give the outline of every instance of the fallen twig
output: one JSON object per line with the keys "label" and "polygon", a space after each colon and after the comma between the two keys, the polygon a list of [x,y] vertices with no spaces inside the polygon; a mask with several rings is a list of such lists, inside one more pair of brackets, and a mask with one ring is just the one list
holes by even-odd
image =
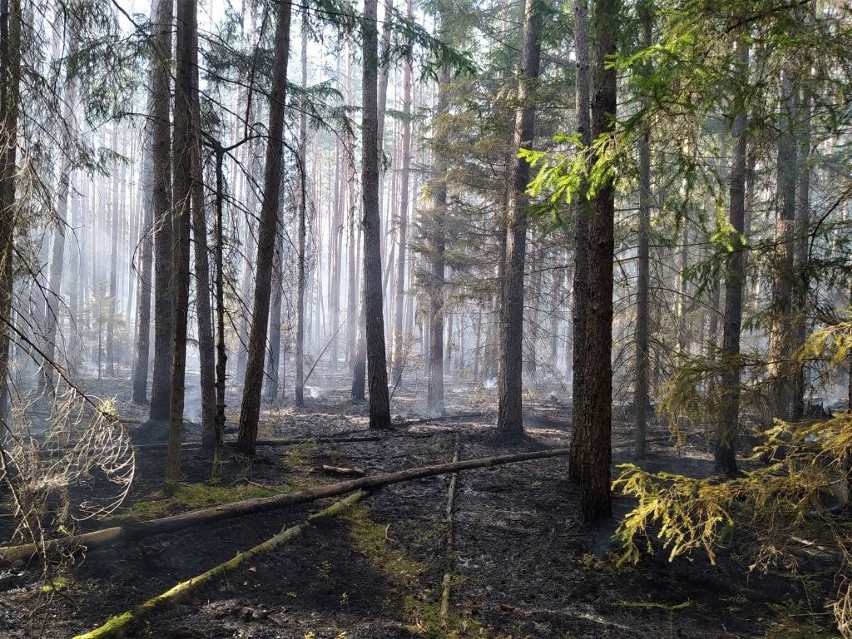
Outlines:
{"label": "fallen twig", "polygon": [[[440,617],[442,625],[446,630],[449,611],[451,579],[452,577],[454,538],[453,517],[456,487],[458,474],[454,472],[451,477],[450,484],[448,490],[448,497],[446,511],[447,532],[446,551],[446,568],[443,576],[441,604],[440,605]],[[459,455],[459,442],[458,435],[456,435],[453,459],[454,464],[458,463]]]}

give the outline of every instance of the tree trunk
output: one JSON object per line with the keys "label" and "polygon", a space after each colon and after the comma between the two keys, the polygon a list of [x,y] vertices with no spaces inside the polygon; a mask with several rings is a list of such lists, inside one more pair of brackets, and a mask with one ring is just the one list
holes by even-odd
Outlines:
{"label": "tree trunk", "polygon": [[0,419],[6,419],[9,410],[10,332],[12,317],[14,244],[16,220],[16,181],[17,144],[21,66],[21,27],[22,17],[20,0],[1,0],[0,5]]}
{"label": "tree trunk", "polygon": [[[347,361],[350,373],[355,367],[358,338],[360,293],[357,254],[357,225],[356,221],[357,213],[356,190],[355,151],[355,137],[351,129],[346,132],[344,139],[344,160],[346,164],[347,216],[347,321]],[[354,62],[354,57],[349,44],[347,65],[346,88],[347,104],[353,104],[354,100],[351,75]],[[363,399],[363,391],[360,398]]]}
{"label": "tree trunk", "polygon": [[172,237],[171,186],[170,84],[173,16],[171,0],[155,0],[153,23],[156,63],[152,67],[151,91],[153,139],[154,187],[152,196],[155,224],[155,271],[154,354],[150,420],[163,423],[169,419],[172,357],[174,345],[174,325],[173,310],[169,289],[172,278]]}
{"label": "tree trunk", "polygon": [[270,302],[272,266],[277,225],[280,188],[283,166],[283,142],[287,70],[289,55],[289,34],[291,10],[291,3],[283,3],[277,6],[277,14],[269,114],[269,130],[264,174],[263,195],[258,236],[256,283],[253,308],[253,321],[249,340],[248,357],[242,403],[238,439],[240,450],[245,454],[254,455],[257,436]]}
{"label": "tree trunk", "polygon": [[[804,345],[807,335],[807,319],[810,263],[809,247],[810,185],[811,133],[810,121],[812,116],[810,89],[805,87],[798,113],[800,125],[798,160],[798,179],[795,216],[795,264],[792,297],[793,311],[791,340],[793,348],[797,349]],[[796,362],[793,377],[793,397],[791,418],[795,421],[804,417],[806,383],[804,362]]]}
{"label": "tree trunk", "polygon": [[[646,409],[649,404],[648,389],[649,339],[649,304],[650,262],[649,258],[651,165],[650,138],[650,130],[645,128],[639,141],[639,228],[637,266],[637,310],[635,336],[636,345],[635,362],[634,400],[635,420],[634,455],[637,459],[644,459],[647,451],[647,438]],[[640,4],[642,36],[642,46],[647,48],[652,45],[653,12],[652,0],[646,0]],[[640,72],[642,77],[646,79],[650,77],[652,72],[650,62],[646,62]],[[643,101],[647,107],[648,100],[643,97]]]}
{"label": "tree trunk", "polygon": [[174,255],[173,275],[175,332],[172,368],[170,415],[164,491],[168,494],[176,492],[180,479],[180,450],[182,438],[185,397],[186,362],[190,276],[190,240],[193,186],[193,167],[196,151],[193,130],[193,84],[192,80],[194,32],[196,19],[196,0],[183,0],[177,4],[176,57],[173,152],[174,215],[173,219]]}
{"label": "tree trunk", "polygon": [[[307,142],[307,105],[304,93],[301,99],[298,139],[298,162],[299,180],[298,193],[299,201],[298,205],[297,276],[295,367],[295,406],[300,407],[304,406],[304,362],[305,316],[306,260],[307,174],[306,160]],[[307,90],[307,42],[308,36],[307,5],[304,5],[303,12],[301,40],[301,79],[303,90]]]}
{"label": "tree trunk", "polygon": [[[392,368],[392,380],[394,388],[400,384],[405,365],[406,335],[403,328],[405,279],[406,262],[410,172],[411,162],[411,123],[412,101],[412,62],[410,57],[405,58],[403,70],[403,118],[401,186],[398,228],[399,236],[397,256],[393,327]],[[412,13],[412,0],[407,0],[407,15],[410,20]]]}
{"label": "tree trunk", "polygon": [[769,339],[769,365],[768,370],[771,392],[771,416],[787,421],[791,418],[792,395],[791,361],[792,355],[791,327],[792,305],[792,291],[794,276],[794,232],[796,204],[796,186],[797,152],[794,127],[796,108],[796,100],[792,76],[789,71],[783,71],[781,81],[780,132],[777,144],[777,189],[775,215],[775,239],[774,274],[772,297],[772,316]]}
{"label": "tree trunk", "polygon": [[[501,307],[501,323],[498,411],[497,422],[498,437],[503,441],[519,440],[523,435],[522,391],[524,274],[526,252],[527,210],[528,197],[526,191],[530,170],[527,160],[514,157],[513,162],[511,187],[508,192],[508,223],[506,264],[504,278],[504,294]],[[539,75],[541,45],[539,41],[542,24],[542,16],[535,0],[527,0],[525,6],[523,51],[518,81],[518,106],[515,116],[513,150],[532,147],[535,120],[534,85]]]}
{"label": "tree trunk", "polygon": [[[586,433],[578,427],[587,419],[586,394],[586,380],[579,372],[587,357],[585,339],[588,308],[589,275],[588,258],[589,240],[588,229],[591,207],[586,195],[587,185],[583,179],[578,190],[575,212],[573,297],[572,328],[572,391],[573,427],[568,472],[571,480],[579,480],[582,461],[580,454]],[[587,0],[575,0],[576,102],[576,120],[581,152],[586,152],[591,143],[589,57],[588,40],[588,9]]]}
{"label": "tree trunk", "polygon": [[200,383],[202,430],[202,440],[205,450],[213,450],[215,446],[216,397],[215,348],[213,337],[210,274],[210,255],[208,247],[207,215],[205,204],[204,174],[202,152],[200,103],[199,96],[197,10],[193,15],[190,69],[191,77],[191,93],[190,97],[192,150],[192,224],[195,243],[194,254]]}
{"label": "tree trunk", "polygon": [[330,326],[331,333],[329,349],[329,372],[337,373],[339,361],[340,305],[341,267],[343,252],[342,236],[343,232],[342,208],[344,199],[343,194],[344,185],[341,179],[341,167],[340,144],[335,143],[335,167],[333,205],[333,209],[329,240],[330,246],[328,257],[329,267],[329,304]]}
{"label": "tree trunk", "polygon": [[224,182],[223,168],[224,152],[219,146],[215,155],[216,167],[215,218],[214,230],[215,238],[214,260],[215,266],[216,335],[216,407],[214,433],[214,464],[213,475],[217,477],[223,442],[225,419],[225,389],[227,365],[227,354],[225,342],[224,266],[224,233],[223,228]]}
{"label": "tree trunk", "polygon": [[[722,348],[720,355],[722,367],[721,384],[721,404],[717,426],[714,459],[716,473],[734,477],[738,472],[736,458],[741,373],[740,346],[743,294],[745,282],[747,253],[743,238],[745,234],[745,187],[747,171],[747,115],[745,99],[741,92],[738,98],[738,110],[732,125],[733,153],[729,190],[729,223],[731,228],[729,236],[731,250],[727,256],[725,267],[725,300]],[[738,46],[742,80],[748,79],[749,52],[748,45],[741,40]]]}
{"label": "tree trunk", "polygon": [[[71,74],[67,74],[64,94],[63,121],[65,130],[63,141],[66,146],[62,157],[57,196],[56,217],[56,227],[53,239],[49,285],[46,294],[47,298],[45,344],[45,360],[43,364],[44,385],[48,393],[55,395],[55,369],[56,336],[59,323],[59,309],[61,301],[61,291],[65,254],[65,228],[67,223],[68,203],[72,171],[70,134],[75,124],[74,113],[77,83]],[[78,49],[78,26],[72,23],[70,31],[69,55],[74,56]]]}
{"label": "tree trunk", "polygon": [[[110,263],[109,296],[107,304],[108,310],[106,356],[107,360],[105,374],[110,377],[115,377],[115,353],[114,349],[115,335],[115,327],[118,303],[118,293],[117,289],[119,264],[118,259],[119,243],[121,220],[123,213],[120,209],[119,186],[118,174],[119,168],[116,162],[111,181],[112,189],[111,206],[111,252]],[[112,148],[118,150],[118,125],[114,121],[112,133]],[[105,192],[104,197],[108,197]]]}
{"label": "tree trunk", "polygon": [[[147,386],[150,354],[151,312],[151,288],[153,261],[153,227],[154,219],[152,199],[154,184],[153,157],[152,153],[153,137],[153,129],[151,123],[147,123],[143,131],[143,139],[141,181],[143,218],[141,230],[139,278],[137,304],[137,330],[136,349],[133,376],[133,402],[139,404],[147,404]],[[149,94],[149,112],[153,111],[152,99]]]}
{"label": "tree trunk", "polygon": [[[611,462],[612,376],[612,349],[614,226],[614,184],[611,175],[597,186],[592,201],[594,208],[588,227],[588,277],[594,286],[589,287],[587,297],[588,308],[585,324],[585,357],[577,373],[585,379],[585,409],[574,429],[583,432],[579,472],[582,515],[585,521],[593,522],[611,516],[610,468]],[[592,136],[595,141],[613,132],[617,113],[616,72],[607,62],[616,52],[620,0],[595,0],[593,27],[595,43],[593,62]],[[592,162],[600,160],[593,151]]]}
{"label": "tree trunk", "polygon": [[370,411],[369,428],[389,428],[391,424],[387,377],[384,328],[381,256],[381,231],[380,227],[377,86],[378,63],[377,0],[365,0],[364,19],[362,30],[364,53],[363,77],[362,162],[363,219],[364,237],[364,296]]}

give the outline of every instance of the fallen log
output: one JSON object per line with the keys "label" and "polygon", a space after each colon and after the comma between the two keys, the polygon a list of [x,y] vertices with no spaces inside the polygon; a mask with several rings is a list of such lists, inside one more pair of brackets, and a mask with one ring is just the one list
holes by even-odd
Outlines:
{"label": "fallen log", "polygon": [[317,513],[311,515],[303,522],[295,526],[283,529],[276,535],[197,576],[179,583],[170,589],[148,600],[135,609],[113,617],[96,629],[73,638],[76,639],[119,639],[127,636],[130,630],[152,614],[168,604],[174,604],[215,579],[237,568],[250,559],[261,553],[270,551],[299,536],[316,520],[334,515],[347,508],[368,495],[367,491],[358,491]]}
{"label": "fallen log", "polygon": [[350,476],[357,476],[361,477],[366,475],[366,473],[363,469],[357,468],[340,467],[323,464],[318,469],[318,471],[339,475]]}
{"label": "fallen log", "polygon": [[122,541],[132,541],[156,535],[174,532],[191,527],[275,510],[294,505],[339,495],[361,489],[372,489],[392,484],[459,471],[569,455],[569,448],[557,448],[548,450],[467,460],[455,463],[439,464],[350,480],[268,497],[251,499],[197,510],[148,521],[108,528],[59,539],[48,540],[42,543],[0,547],[0,563],[16,565],[28,561],[36,555],[45,556],[58,550],[83,546],[90,550]]}

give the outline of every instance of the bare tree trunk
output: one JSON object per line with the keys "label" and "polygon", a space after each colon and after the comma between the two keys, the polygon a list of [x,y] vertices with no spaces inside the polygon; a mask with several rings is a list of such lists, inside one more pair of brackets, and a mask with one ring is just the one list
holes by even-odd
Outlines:
{"label": "bare tree trunk", "polygon": [[155,0],[153,24],[156,62],[153,66],[151,83],[152,101],[153,153],[154,175],[153,205],[155,224],[155,295],[154,328],[155,338],[150,421],[163,422],[169,420],[171,384],[171,370],[174,345],[174,322],[172,302],[169,293],[172,277],[172,238],[171,189],[170,83],[171,65],[173,6],[172,0]]}
{"label": "bare tree trunk", "polygon": [[390,414],[385,347],[381,258],[381,239],[379,197],[379,164],[377,94],[378,55],[377,12],[377,0],[365,0],[362,33],[364,52],[363,79],[362,160],[363,220],[364,234],[364,303],[366,319],[366,333],[370,410],[369,428],[390,428]]}
{"label": "bare tree trunk", "polygon": [[[71,74],[67,75],[64,93],[63,122],[64,129],[63,140],[66,147],[62,158],[57,195],[56,218],[56,228],[54,234],[51,259],[50,276],[47,297],[45,344],[45,360],[43,366],[44,384],[48,393],[55,394],[55,369],[56,336],[59,323],[59,309],[61,301],[61,288],[65,256],[65,229],[67,222],[68,202],[72,171],[71,153],[70,148],[72,141],[70,137],[75,124],[74,111],[78,84]],[[73,22],[70,29],[69,55],[75,55],[78,48],[78,26]]]}
{"label": "bare tree trunk", "polygon": [[269,114],[269,133],[264,174],[263,196],[258,237],[257,264],[253,319],[249,343],[248,356],[239,427],[238,446],[244,454],[255,455],[270,302],[272,266],[277,225],[279,198],[283,164],[283,142],[287,70],[289,58],[289,36],[291,9],[291,3],[283,3],[277,6],[277,14]]}
{"label": "bare tree trunk", "polygon": [[9,404],[8,381],[10,366],[10,330],[12,318],[14,241],[16,216],[16,167],[21,65],[21,25],[22,17],[20,0],[1,0],[0,5],[0,316],[0,419],[5,419],[8,414]]}
{"label": "bare tree trunk", "polygon": [[190,68],[191,78],[190,107],[191,111],[192,175],[192,224],[195,242],[194,257],[196,292],[196,312],[197,316],[202,428],[202,445],[207,450],[214,450],[216,441],[216,402],[215,347],[213,337],[210,276],[210,258],[209,254],[202,151],[200,104],[199,95],[197,9],[193,16]]}
{"label": "bare tree trunk", "polygon": [[[650,234],[651,174],[650,129],[645,129],[639,141],[639,226],[637,265],[637,310],[635,336],[636,345],[635,362],[634,405],[635,415],[634,456],[638,459],[643,459],[647,453],[646,434],[647,429],[646,412],[649,402],[648,379],[649,357],[649,291],[650,277],[649,238]],[[650,47],[652,42],[653,18],[653,9],[652,0],[646,0],[640,4],[642,47]],[[643,78],[649,78],[652,72],[650,63],[646,62],[640,72]],[[643,98],[643,102],[647,104],[647,99]]]}
{"label": "bare tree trunk", "polygon": [[225,421],[225,382],[227,367],[227,353],[225,343],[224,267],[224,235],[223,226],[224,182],[223,167],[224,153],[220,146],[215,154],[216,168],[215,218],[214,228],[215,240],[214,256],[215,272],[216,332],[216,407],[214,433],[214,464],[213,475],[217,476],[221,458]]}
{"label": "bare tree trunk", "polygon": [[331,374],[337,372],[339,361],[339,351],[340,305],[341,265],[343,253],[342,235],[343,231],[342,209],[343,203],[343,184],[341,178],[341,160],[339,144],[335,144],[335,166],[333,208],[329,242],[330,246],[328,257],[329,267],[329,306],[331,341],[329,348],[329,361]]}
{"label": "bare tree trunk", "polygon": [[[445,228],[447,212],[447,180],[448,162],[442,149],[434,149],[435,174],[431,188],[432,192],[432,209],[427,227],[431,267],[428,286],[429,306],[429,318],[428,399],[427,403],[430,412],[443,414],[444,410],[444,301],[445,269]],[[436,113],[436,121],[447,115],[449,108],[448,86],[450,81],[450,68],[444,67],[438,73],[438,101]]]}
{"label": "bare tree trunk", "polygon": [[[585,357],[576,373],[585,379],[585,410],[575,422],[575,429],[583,433],[579,470],[582,516],[585,521],[593,522],[611,516],[610,468],[611,464],[612,376],[612,349],[614,226],[614,184],[611,176],[598,185],[592,199],[594,214],[589,218],[588,235],[588,277],[595,285],[588,288],[586,300],[588,304],[585,326]],[[595,44],[593,62],[592,136],[594,140],[611,134],[615,127],[617,108],[617,93],[616,72],[607,62],[616,52],[620,4],[619,0],[595,0],[593,27]],[[592,163],[599,159],[593,151]]]}
{"label": "bare tree trunk", "polygon": [[280,382],[284,375],[279,376],[281,355],[281,323],[283,294],[282,283],[284,276],[283,254],[284,250],[284,224],[282,207],[279,206],[278,223],[281,229],[276,235],[273,269],[273,287],[271,297],[269,349],[266,372],[265,396],[266,402],[275,402],[278,397]]}
{"label": "bare tree trunk", "polygon": [[[351,130],[346,133],[344,140],[344,160],[347,170],[346,180],[347,194],[347,270],[348,274],[347,283],[347,361],[350,372],[355,368],[357,344],[358,340],[360,291],[358,269],[356,256],[357,246],[356,211],[355,139],[354,134]],[[354,57],[350,46],[348,53],[346,87],[347,104],[352,104],[354,100],[351,75]]]}
{"label": "bare tree trunk", "polygon": [[[298,262],[297,276],[296,327],[295,360],[295,406],[300,407],[304,406],[304,357],[305,321],[306,258],[307,176],[306,158],[307,132],[306,99],[302,95],[298,139],[298,159],[299,185],[297,258]],[[308,36],[307,5],[303,5],[303,11],[301,41],[301,80],[303,89],[307,89],[307,40]]]}
{"label": "bare tree trunk", "polygon": [[[792,297],[793,311],[791,339],[793,348],[799,348],[804,344],[807,334],[807,320],[810,264],[809,245],[810,192],[811,120],[811,97],[809,88],[805,87],[798,111],[800,125],[798,160],[798,179],[795,218],[795,264]],[[791,419],[800,420],[804,416],[806,383],[804,362],[796,362],[793,375],[793,398]]]}
{"label": "bare tree trunk", "polygon": [[191,52],[195,40],[196,0],[183,0],[178,3],[176,39],[176,66],[173,150],[174,215],[173,219],[174,255],[173,273],[175,333],[172,369],[170,415],[164,491],[168,494],[176,492],[180,480],[180,450],[182,438],[185,396],[186,359],[190,278],[190,241],[193,183],[193,163],[196,152],[193,133],[192,63],[193,59]]}
{"label": "bare tree trunk", "polygon": [[[411,165],[411,123],[412,101],[412,63],[410,57],[405,58],[403,72],[403,127],[401,187],[398,230],[399,234],[398,249],[396,259],[396,275],[393,325],[392,372],[392,380],[394,387],[400,383],[405,363],[405,334],[403,330],[404,300],[407,241],[410,169]],[[412,0],[407,0],[407,17],[412,18]]]}
{"label": "bare tree trunk", "polygon": [[[115,377],[114,363],[115,359],[114,344],[115,325],[118,301],[117,296],[119,235],[121,215],[118,193],[118,165],[113,167],[112,179],[106,182],[111,185],[111,203],[108,208],[111,212],[111,243],[109,287],[109,296],[107,304],[108,317],[107,321],[106,354],[106,365],[105,374],[110,377]],[[118,150],[118,125],[114,122],[112,132],[112,148]],[[104,198],[108,198],[108,194],[104,193]]]}
{"label": "bare tree trunk", "polygon": [[[147,404],[147,387],[150,353],[151,291],[153,260],[153,233],[154,217],[152,200],[154,183],[153,156],[152,157],[153,130],[149,122],[144,128],[143,135],[141,182],[143,218],[141,230],[139,278],[137,304],[137,323],[136,350],[133,374],[133,402],[139,404]],[[153,111],[152,99],[149,94],[149,112]]]}
{"label": "bare tree trunk", "polygon": [[[499,383],[497,429],[499,439],[506,441],[519,440],[523,435],[522,392],[524,277],[526,255],[527,207],[528,199],[526,192],[530,169],[525,159],[515,157],[512,161],[512,182],[508,192],[507,213],[508,225],[503,294],[500,323]],[[533,85],[539,76],[541,45],[539,41],[542,24],[542,15],[534,0],[526,0],[524,20],[524,41],[518,81],[518,107],[515,115],[513,150],[531,146],[534,134],[535,114]]]}
{"label": "bare tree trunk", "polygon": [[796,181],[797,153],[794,129],[794,119],[796,111],[796,99],[791,72],[784,70],[781,77],[780,134],[777,145],[777,188],[775,218],[775,241],[774,274],[772,297],[772,321],[770,329],[769,360],[768,372],[770,381],[772,416],[784,420],[789,420],[791,416],[792,394],[791,366],[792,348],[791,336],[792,290],[794,275],[794,230],[796,203]]}
{"label": "bare tree trunk", "polygon": [[[589,275],[588,258],[589,233],[588,228],[591,207],[586,196],[587,185],[584,180],[580,186],[575,207],[573,301],[572,324],[573,328],[572,367],[572,384],[573,428],[568,472],[571,480],[580,480],[581,454],[586,433],[577,427],[586,419],[587,407],[586,379],[578,373],[587,357],[585,343],[588,306]],[[577,127],[582,153],[591,146],[589,57],[588,38],[588,0],[575,0],[576,99]]]}
{"label": "bare tree trunk", "polygon": [[[741,372],[740,351],[743,293],[745,283],[747,254],[743,238],[746,232],[745,225],[747,141],[747,123],[746,98],[741,92],[737,97],[738,110],[732,125],[733,153],[729,190],[729,215],[731,252],[727,256],[725,267],[725,300],[722,348],[720,353],[722,367],[721,384],[721,404],[717,426],[714,458],[716,472],[733,477],[738,472],[736,458]],[[738,46],[742,80],[748,78],[749,46],[741,40]]]}

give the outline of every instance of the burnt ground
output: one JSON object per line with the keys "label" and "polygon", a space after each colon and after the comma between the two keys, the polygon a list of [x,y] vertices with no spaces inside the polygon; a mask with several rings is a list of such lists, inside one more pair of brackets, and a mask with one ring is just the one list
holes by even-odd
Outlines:
{"label": "burnt ground", "polygon": [[[815,558],[801,564],[797,575],[748,573],[734,544],[713,567],[701,555],[669,563],[661,552],[634,567],[617,569],[612,559],[616,549],[609,540],[616,523],[590,528],[579,521],[577,488],[567,481],[564,457],[461,472],[456,491],[450,617],[444,626],[439,615],[442,580],[447,565],[446,512],[449,475],[386,486],[344,516],[320,521],[296,540],[260,556],[178,604],[168,607],[134,629],[131,636],[166,638],[322,639],[459,637],[501,639],[786,638],[835,637],[826,603],[834,590],[832,560]],[[325,501],[123,544],[76,557],[69,578],[46,590],[39,565],[0,573],[0,638],[67,638],[82,633],[258,543],[332,502]],[[322,443],[310,441],[283,446],[264,446],[253,461],[226,450],[221,487],[296,487],[341,479],[315,469],[322,464],[362,469],[371,474],[451,461],[457,438],[460,460],[569,444],[571,409],[548,390],[530,394],[526,400],[528,441],[508,449],[493,442],[493,391],[459,386],[449,393],[446,419],[406,424],[418,409],[411,398],[400,394],[393,400],[400,424],[377,441]],[[366,406],[348,402],[342,392],[315,393],[302,411],[287,405],[269,408],[262,416],[261,437],[296,439],[358,433],[366,427]],[[710,472],[711,456],[699,443],[684,449],[671,448],[664,426],[654,423],[649,465],[699,475]],[[145,449],[137,453],[138,470],[125,512],[135,503],[156,500],[163,474],[164,451]],[[133,437],[149,443],[159,436],[141,422],[143,411],[129,403],[129,388],[116,381],[88,384],[99,395],[115,395]],[[201,484],[210,477],[210,463],[198,452],[183,455],[184,480]],[[628,461],[630,433],[626,422],[617,422],[614,437],[615,462]],[[615,510],[621,514],[631,506],[625,498],[615,498]],[[423,389],[410,389],[411,397],[424,395]]]}

